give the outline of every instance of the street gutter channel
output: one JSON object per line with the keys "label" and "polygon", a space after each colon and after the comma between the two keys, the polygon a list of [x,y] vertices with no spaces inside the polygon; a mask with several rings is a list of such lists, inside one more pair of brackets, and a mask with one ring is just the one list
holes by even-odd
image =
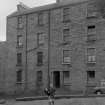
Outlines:
{"label": "street gutter channel", "polygon": [[[56,98],[54,99],[62,99],[67,98],[65,99],[70,98],[86,98],[99,97],[105,97],[105,95],[58,95],[54,97]],[[16,98],[16,101],[26,101],[39,100],[47,100],[49,98],[46,96],[40,96],[38,97],[26,97]]]}

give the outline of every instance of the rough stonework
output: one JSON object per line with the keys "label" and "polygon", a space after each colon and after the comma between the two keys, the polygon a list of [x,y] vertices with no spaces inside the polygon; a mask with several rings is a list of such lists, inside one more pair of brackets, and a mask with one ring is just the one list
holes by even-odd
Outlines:
{"label": "rough stonework", "polygon": [[[105,19],[101,15],[93,3],[92,3],[85,0],[81,2],[80,1],[71,3],[61,3],[44,6],[31,9],[27,10],[23,12],[17,12],[7,17],[7,40],[8,56],[6,60],[7,64],[7,68],[5,72],[6,79],[5,80],[5,89],[6,93],[22,93],[27,92],[29,93],[34,91],[37,94],[43,95],[43,89],[47,86],[48,82],[48,71],[50,76],[50,81],[54,86],[59,94],[68,93],[72,94],[75,93],[83,93],[91,90],[99,83],[101,79],[105,79],[105,23]],[[94,60],[94,62],[88,61],[88,54],[86,50],[90,48],[96,49],[94,54],[95,58],[90,60]],[[37,52],[43,52],[43,64],[39,65],[37,63]],[[65,8],[69,8],[69,21],[64,21],[64,12],[63,14]],[[64,29],[69,29],[69,36],[67,42],[64,41]],[[17,53],[22,53],[22,64],[20,65],[17,64]],[[66,57],[67,63],[64,62],[63,51],[65,50],[69,50],[69,58]],[[19,82],[17,82],[17,71],[22,70],[22,80]],[[38,14],[43,13],[43,24],[38,24]],[[42,38],[38,39],[38,34],[43,34],[44,41],[39,45],[38,42],[40,39],[43,40]],[[22,47],[17,46],[19,34],[22,38]],[[19,24],[18,21],[19,16],[22,18],[22,25],[20,29],[18,27]],[[89,35],[95,35],[93,36],[87,36]],[[39,76],[37,75],[39,72]]]}

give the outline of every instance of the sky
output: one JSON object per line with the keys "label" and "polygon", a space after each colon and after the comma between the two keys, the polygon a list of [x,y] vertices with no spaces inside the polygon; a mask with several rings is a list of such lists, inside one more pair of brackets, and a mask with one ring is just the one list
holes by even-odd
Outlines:
{"label": "sky", "polygon": [[25,4],[30,7],[40,6],[43,5],[51,3],[53,3],[57,0],[0,0],[1,1],[0,4],[0,41],[5,41],[6,39],[6,16],[7,16],[13,12],[16,11],[17,8],[16,7],[17,3],[18,5],[20,1],[21,2]]}

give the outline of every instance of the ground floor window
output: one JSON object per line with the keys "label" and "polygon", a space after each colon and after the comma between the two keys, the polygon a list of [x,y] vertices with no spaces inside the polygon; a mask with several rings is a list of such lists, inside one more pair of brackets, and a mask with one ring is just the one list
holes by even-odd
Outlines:
{"label": "ground floor window", "polygon": [[69,84],[70,80],[69,81],[70,76],[70,72],[68,71],[63,71],[63,81],[64,85]]}
{"label": "ground floor window", "polygon": [[37,75],[36,73],[37,79],[37,83],[41,83],[43,78],[43,76],[42,71],[37,71]]}
{"label": "ground floor window", "polygon": [[18,70],[17,73],[17,82],[22,82],[22,70]]}

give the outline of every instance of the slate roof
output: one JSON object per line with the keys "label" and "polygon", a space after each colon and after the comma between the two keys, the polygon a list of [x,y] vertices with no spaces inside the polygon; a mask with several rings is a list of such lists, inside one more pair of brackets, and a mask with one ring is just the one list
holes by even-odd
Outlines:
{"label": "slate roof", "polygon": [[16,11],[13,13],[9,15],[8,16],[8,17],[12,17],[20,15],[23,15],[35,12],[43,11],[57,8],[62,7],[68,5],[76,5],[87,2],[89,0],[72,0],[70,1],[69,1],[57,3],[50,4],[42,6],[31,8],[27,10],[23,11],[20,12]]}

